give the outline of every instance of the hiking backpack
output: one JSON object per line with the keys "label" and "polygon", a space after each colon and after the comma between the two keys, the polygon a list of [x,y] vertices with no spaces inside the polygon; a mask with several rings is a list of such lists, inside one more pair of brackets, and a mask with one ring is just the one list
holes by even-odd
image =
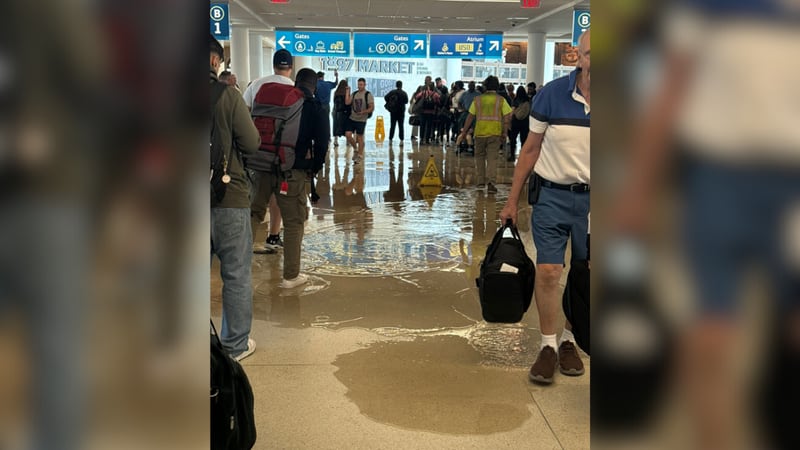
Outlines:
{"label": "hiking backpack", "polygon": [[210,159],[210,192],[211,206],[216,206],[224,197],[226,191],[227,185],[230,181],[230,177],[227,173],[228,158],[224,153],[223,145],[219,131],[216,126],[216,106],[227,85],[220,82],[216,81],[211,84],[211,91],[210,95],[211,105]]}
{"label": "hiking backpack", "polygon": [[251,114],[261,139],[261,144],[256,155],[248,160],[248,168],[269,172],[285,172],[291,169],[294,165],[296,154],[295,148],[298,140],[300,125],[305,96],[303,91],[293,86],[280,83],[265,83],[260,88],[254,99]]}
{"label": "hiking backpack", "polygon": [[212,320],[211,325],[210,360],[210,434],[212,450],[243,449],[251,449],[255,443],[257,435],[254,414],[254,396],[247,376],[239,362],[232,358],[222,346]]}
{"label": "hiking backpack", "polygon": [[[535,266],[527,254],[517,229],[509,220],[505,225],[500,227],[486,251],[486,255],[480,266],[479,278],[475,279],[479,290],[479,295],[483,318],[488,322],[511,323],[519,322],[531,304],[533,294],[535,277]],[[506,230],[511,232],[511,237],[504,237]]]}

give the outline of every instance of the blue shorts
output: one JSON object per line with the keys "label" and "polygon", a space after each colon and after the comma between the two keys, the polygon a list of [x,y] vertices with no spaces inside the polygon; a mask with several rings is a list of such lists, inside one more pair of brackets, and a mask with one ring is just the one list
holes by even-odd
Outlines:
{"label": "blue shorts", "polygon": [[536,258],[538,264],[563,264],[567,241],[570,237],[572,241],[572,259],[587,259],[588,251],[587,241],[588,229],[588,216],[590,209],[590,192],[575,192],[542,186],[538,200],[533,206],[531,217],[533,238],[537,253]]}
{"label": "blue shorts", "polygon": [[755,265],[765,269],[767,279],[772,285],[770,292],[776,299],[779,309],[796,307],[792,269],[785,256],[784,239],[785,214],[800,197],[800,181],[791,169],[752,167],[732,167],[693,160],[684,165],[682,182],[684,206],[683,239],[695,290],[699,296],[698,303],[701,314],[716,316],[734,315],[738,312],[743,280],[750,269]]}

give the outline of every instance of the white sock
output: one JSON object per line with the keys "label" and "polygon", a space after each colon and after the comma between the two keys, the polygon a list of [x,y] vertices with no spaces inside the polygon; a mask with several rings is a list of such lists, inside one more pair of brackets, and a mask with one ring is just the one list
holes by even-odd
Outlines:
{"label": "white sock", "polygon": [[565,328],[562,333],[561,337],[559,341],[559,345],[566,341],[570,341],[574,343],[575,341],[574,335],[573,335],[572,331]]}
{"label": "white sock", "polygon": [[541,345],[540,349],[542,349],[546,346],[549,346],[555,350],[557,347],[556,343],[557,343],[557,334],[547,335],[542,334],[542,338]]}

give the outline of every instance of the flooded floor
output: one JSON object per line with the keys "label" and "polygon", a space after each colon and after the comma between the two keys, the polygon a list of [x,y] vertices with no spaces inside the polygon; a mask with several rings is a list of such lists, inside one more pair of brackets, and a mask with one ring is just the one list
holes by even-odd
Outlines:
{"label": "flooded floor", "polygon": [[[457,155],[452,147],[420,146],[407,140],[403,146],[368,142],[363,161],[353,165],[352,152],[341,138],[339,148],[331,146],[329,160],[315,185],[321,200],[310,209],[303,246],[302,271],[310,276],[310,283],[293,289],[281,289],[282,255],[253,255],[254,317],[252,334],[258,350],[243,362],[254,389],[260,449],[488,449],[492,448],[539,449],[584,449],[589,447],[589,358],[582,354],[587,371],[583,377],[557,375],[553,386],[537,386],[526,377],[539,345],[538,320],[534,304],[519,324],[488,324],[482,320],[475,281],[481,260],[499,224],[498,216],[507,198],[514,164],[498,157],[498,193],[490,194],[475,187],[474,158],[469,154]],[[520,208],[520,230],[528,252],[534,256],[530,230],[530,208],[523,197]],[[221,313],[219,272],[216,263],[212,269],[212,316],[219,322]],[[441,174],[443,187],[418,187],[421,178]],[[255,245],[264,244],[266,223],[256,229]],[[432,156],[435,170],[427,165]]]}

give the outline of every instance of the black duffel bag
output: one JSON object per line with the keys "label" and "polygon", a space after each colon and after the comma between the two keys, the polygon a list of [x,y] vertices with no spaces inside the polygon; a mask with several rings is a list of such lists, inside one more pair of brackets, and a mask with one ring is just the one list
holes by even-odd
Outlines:
{"label": "black duffel bag", "polygon": [[[479,291],[479,295],[483,318],[488,322],[503,323],[515,323],[520,321],[531,304],[534,289],[535,269],[533,262],[527,254],[516,227],[509,221],[499,228],[486,252],[486,255],[480,266],[480,274],[476,281]],[[506,230],[510,230],[511,237],[504,237]]]}

